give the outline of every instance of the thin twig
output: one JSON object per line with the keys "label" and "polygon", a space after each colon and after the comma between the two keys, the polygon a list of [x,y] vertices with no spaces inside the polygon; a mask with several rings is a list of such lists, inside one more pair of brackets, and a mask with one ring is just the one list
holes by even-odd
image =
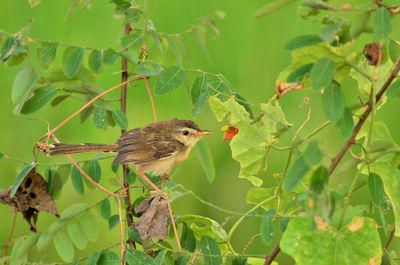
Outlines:
{"label": "thin twig", "polygon": [[[353,130],[353,132],[351,136],[333,160],[329,169],[329,175],[333,175],[332,174],[343,157],[352,144],[355,142],[355,138],[356,138],[363,125],[370,114],[374,105],[370,104],[369,103],[368,107],[361,116],[357,124]],[[400,58],[399,58],[396,63],[388,78],[380,90],[377,94],[375,98],[375,102],[377,103],[381,98],[392,82],[396,77],[398,73],[400,70]]]}
{"label": "thin twig", "polygon": [[270,254],[268,257],[267,255],[264,265],[270,265],[279,253],[281,249],[280,248],[280,243],[279,241],[273,250]]}
{"label": "thin twig", "polygon": [[44,135],[39,141],[40,141],[46,137],[50,138],[52,134],[53,134],[59,129],[80,113],[85,109],[90,106],[90,105],[101,97],[120,87],[129,83],[135,81],[142,79],[142,77],[139,77],[132,79],[121,83],[103,92],[95,97],[87,103],[81,108],[62,122],[57,126],[53,129]]}
{"label": "thin twig", "polygon": [[[131,203],[129,185],[127,178],[130,170],[128,165],[122,165],[123,171],[123,185],[126,190],[126,195],[124,199],[125,203],[125,213],[128,227],[133,225],[133,218],[131,212]],[[126,80],[127,82],[129,74],[128,71],[128,60],[124,57],[122,57],[122,71],[121,75],[123,86],[121,86],[120,107],[122,112],[126,115],[127,105],[127,85]],[[128,36],[131,31],[131,27],[129,23],[125,25],[124,32],[124,36]],[[128,244],[132,249],[136,248],[135,242],[128,238]],[[121,134],[125,133],[125,130],[121,129]],[[122,262],[122,256],[121,259]]]}
{"label": "thin twig", "polygon": [[391,242],[394,237],[395,233],[395,228],[393,228],[387,241],[384,248],[383,247],[383,252],[384,254],[387,250]]}
{"label": "thin twig", "polygon": [[8,247],[10,244],[12,237],[14,233],[16,223],[16,219],[18,211],[15,209],[13,209],[13,217],[12,226],[10,232],[10,233],[5,244],[4,245],[4,256],[7,256],[8,254]]}
{"label": "thin twig", "polygon": [[304,100],[305,101],[303,102],[307,104],[309,108],[308,109],[307,117],[305,121],[303,122],[296,132],[296,133],[292,139],[292,143],[294,141],[299,133],[302,129],[307,123],[310,120],[311,116],[311,107],[310,100],[307,96]]}
{"label": "thin twig", "polygon": [[253,235],[249,242],[247,243],[243,250],[243,254],[245,254],[249,246],[252,244],[256,237],[260,236],[262,234],[260,233]]}
{"label": "thin twig", "polygon": [[149,96],[151,103],[153,111],[154,119],[155,122],[157,122],[157,116],[154,102],[151,91],[149,85],[148,80],[146,76],[143,76],[143,79],[145,83]]}

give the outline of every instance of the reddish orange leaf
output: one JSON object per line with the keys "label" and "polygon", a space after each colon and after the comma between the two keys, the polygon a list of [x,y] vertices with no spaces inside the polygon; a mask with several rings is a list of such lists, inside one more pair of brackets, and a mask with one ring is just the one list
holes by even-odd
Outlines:
{"label": "reddish orange leaf", "polygon": [[234,136],[238,134],[239,131],[238,128],[230,126],[225,130],[225,132],[223,138],[224,141],[231,140],[232,140]]}

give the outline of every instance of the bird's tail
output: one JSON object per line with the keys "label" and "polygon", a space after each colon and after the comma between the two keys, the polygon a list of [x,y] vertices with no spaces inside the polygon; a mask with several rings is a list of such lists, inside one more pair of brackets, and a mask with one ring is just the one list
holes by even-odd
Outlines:
{"label": "bird's tail", "polygon": [[50,150],[48,155],[50,156],[61,155],[66,155],[79,153],[94,152],[115,152],[117,151],[119,146],[116,144],[106,145],[108,144],[90,144],[86,143],[78,144],[70,144],[56,143],[52,145],[51,144]]}

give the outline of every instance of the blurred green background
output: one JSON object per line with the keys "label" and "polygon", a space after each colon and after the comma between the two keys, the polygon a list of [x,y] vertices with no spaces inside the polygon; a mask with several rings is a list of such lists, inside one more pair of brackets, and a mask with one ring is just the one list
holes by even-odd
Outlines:
{"label": "blurred green background", "polygon": [[[319,32],[319,24],[299,18],[296,3],[269,16],[256,20],[252,18],[255,11],[266,2],[260,0],[248,1],[208,0],[198,1],[176,0],[148,0],[148,15],[159,32],[172,33],[184,31],[197,23],[197,19],[218,10],[226,12],[225,19],[216,23],[221,35],[207,45],[212,62],[207,61],[198,44],[190,37],[184,38],[192,57],[193,68],[185,62],[184,67],[188,69],[197,69],[225,75],[235,89],[249,101],[256,104],[266,101],[275,94],[275,80],[280,71],[290,64],[290,53],[282,47],[287,41],[298,35]],[[105,49],[112,47],[118,49],[123,30],[121,21],[113,18],[114,5],[105,0],[94,1],[90,10],[75,11],[65,20],[70,1],[44,1],[32,10],[26,0],[1,0],[0,19],[0,28],[9,33],[15,33],[25,26],[30,18],[34,20],[28,35],[36,39],[55,41]],[[220,128],[226,124],[218,124],[208,108],[198,117],[191,117],[191,104],[185,89],[182,85],[170,95],[154,97],[159,120],[175,117],[195,120],[204,129],[213,130],[213,134],[204,139],[213,152],[217,175],[213,183],[209,184],[194,151],[186,161],[176,172],[173,179],[205,200],[223,208],[239,212],[246,212],[250,206],[245,203],[246,191],[252,186],[248,181],[238,178],[238,163],[232,160],[229,143],[223,141]],[[46,120],[53,127],[82,106],[81,102],[69,98],[54,109],[48,105],[32,115],[15,117],[12,113],[14,106],[11,102],[11,89],[15,76],[22,67],[8,68],[2,63],[0,67],[1,96],[0,115],[0,152],[23,161],[32,162],[32,146],[47,130]],[[306,118],[308,109],[303,103],[304,97],[310,97],[312,106],[311,120],[300,133],[305,135],[325,121],[318,93],[309,91],[287,93],[280,101],[289,122],[294,123],[294,132]],[[67,143],[93,142],[114,143],[121,131],[116,127],[101,131],[96,129],[90,119],[82,125],[77,117],[57,133],[59,139]],[[142,126],[153,121],[150,103],[143,84],[134,84],[128,88],[128,116],[130,128]],[[174,214],[197,214],[209,217],[223,223],[227,232],[238,216],[226,219],[228,215],[203,204],[189,194],[173,203]],[[100,191],[86,189],[84,196],[77,195],[69,181],[56,202],[60,212],[72,203],[84,201],[90,204],[98,201],[106,195]],[[101,233],[97,241],[90,243],[85,251],[76,250],[76,257],[89,255],[95,250],[108,247],[119,240],[117,227],[109,232],[107,223],[99,217]],[[396,142],[400,143],[398,111],[398,101],[391,101],[380,109],[377,119],[385,121]],[[233,237],[233,247],[241,252],[253,235],[259,232],[259,220],[253,219],[242,224]],[[282,172],[288,153],[272,151],[269,157],[269,168],[262,176],[265,186],[276,185],[271,174]],[[334,127],[330,126],[316,137],[322,140],[325,151],[333,156],[345,141]],[[0,187],[4,189],[11,186],[21,167],[21,163],[4,159],[0,164]],[[120,82],[120,63],[106,67],[96,80],[105,90]],[[6,241],[12,221],[10,208],[0,204],[1,227],[0,232],[0,246]],[[343,88],[347,105],[358,102],[356,82],[347,79]],[[60,261],[52,245],[49,251],[31,254],[31,258],[37,261],[49,262]],[[258,237],[246,252],[267,255],[279,237],[275,241],[271,246],[265,246]],[[55,217],[41,212],[38,223],[38,231],[42,230],[55,221]],[[108,180],[113,177],[109,168],[110,161],[102,162],[103,170],[101,185],[111,187]],[[14,237],[30,233],[27,223],[19,215]],[[38,163],[48,164],[66,162],[64,158],[48,158],[41,155]],[[399,18],[395,16],[391,37],[400,40]],[[332,186],[353,176],[351,171],[348,175],[332,178]],[[281,254],[277,260],[282,264],[294,264],[293,260]],[[364,188],[355,196],[359,202],[368,191]],[[287,143],[294,135],[290,131],[281,144]],[[133,199],[141,194],[141,190],[131,190]],[[149,46],[150,60],[157,47]],[[90,158],[94,155],[78,155],[78,159]],[[113,203],[113,214],[117,214],[116,203]],[[61,52],[57,56],[57,64],[61,61]],[[88,52],[83,62],[87,66]],[[39,172],[44,173],[45,167],[40,167]],[[397,242],[390,247],[397,248]],[[188,73],[191,78],[196,75]],[[155,80],[150,80],[151,86]]]}

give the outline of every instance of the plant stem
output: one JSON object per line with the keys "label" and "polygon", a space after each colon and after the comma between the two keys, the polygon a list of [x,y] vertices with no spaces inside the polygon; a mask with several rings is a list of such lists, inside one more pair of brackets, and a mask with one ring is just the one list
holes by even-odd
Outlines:
{"label": "plant stem", "polygon": [[354,178],[350,188],[349,191],[348,196],[347,194],[345,205],[342,211],[342,213],[340,217],[340,219],[337,230],[340,230],[343,224],[345,214],[350,201],[351,196],[354,190],[355,190],[355,186],[359,177],[361,174],[361,172],[364,167],[365,166],[362,166],[357,173]]}
{"label": "plant stem", "polygon": [[231,237],[234,232],[243,220],[246,217],[252,212],[254,211],[264,204],[276,198],[275,194],[274,196],[268,198],[262,201],[256,205],[239,218],[232,227],[229,232],[227,238],[227,242],[226,240],[229,249],[233,254],[237,255],[230,242]]}
{"label": "plant stem", "polygon": [[[124,164],[123,167],[123,184],[126,191],[126,196],[124,196],[127,225],[128,227],[133,225],[133,218],[131,212],[131,204],[129,184],[127,180],[127,176],[130,170],[128,166]],[[121,87],[121,111],[126,115],[127,103],[127,83]],[[128,80],[128,60],[122,56],[122,84]],[[131,28],[129,23],[125,25],[124,36],[130,35]],[[136,246],[134,241],[128,238],[128,243],[133,250]],[[122,129],[120,134],[122,134],[126,131]]]}

